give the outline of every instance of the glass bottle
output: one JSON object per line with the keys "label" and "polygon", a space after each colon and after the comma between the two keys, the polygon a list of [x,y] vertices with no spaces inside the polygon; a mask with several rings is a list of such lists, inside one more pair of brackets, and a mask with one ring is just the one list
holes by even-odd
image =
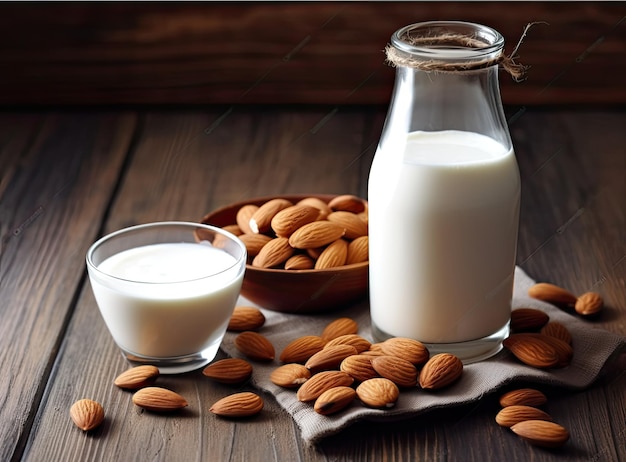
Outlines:
{"label": "glass bottle", "polygon": [[369,211],[370,293],[372,331],[377,342],[393,336],[414,338],[425,344],[432,353],[451,352],[467,363],[487,358],[500,351],[502,340],[508,335],[516,254],[520,196],[520,177],[501,101],[498,77],[500,59],[503,55],[504,39],[496,30],[482,25],[462,22],[427,22],[406,26],[393,34],[387,54],[396,69],[396,79],[385,123],[370,172],[368,188]]}

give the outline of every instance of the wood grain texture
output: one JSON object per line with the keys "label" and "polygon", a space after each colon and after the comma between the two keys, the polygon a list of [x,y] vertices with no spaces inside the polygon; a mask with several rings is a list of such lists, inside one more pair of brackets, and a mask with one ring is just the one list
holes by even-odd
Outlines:
{"label": "wood grain texture", "polygon": [[463,20],[490,25],[500,31],[507,40],[507,52],[511,53],[527,22],[547,22],[532,28],[519,52],[521,63],[531,66],[527,81],[517,84],[502,73],[502,91],[505,104],[622,104],[626,102],[626,7],[623,2],[332,2],[70,3],[0,4],[0,105],[94,104],[274,104],[278,103],[337,104],[388,104],[394,73],[384,62],[383,50],[394,30],[411,23],[430,20]]}
{"label": "wood grain texture", "polygon": [[[74,306],[74,296],[84,273],[84,252],[96,235],[112,189],[115,184],[134,129],[134,117],[122,115],[111,116],[103,115],[75,114],[67,115],[1,117],[0,142],[3,147],[2,158],[7,170],[3,170],[4,188],[0,191],[2,243],[0,255],[0,363],[2,367],[0,419],[0,459],[9,460],[13,451],[20,452],[31,426]],[[13,162],[6,166],[6,158]]]}
{"label": "wood grain texture", "polygon": [[[0,364],[6,373],[0,376],[3,398],[0,447],[2,460],[238,460],[362,460],[577,461],[626,459],[625,435],[626,381],[623,356],[587,391],[574,393],[542,386],[549,399],[548,411],[571,431],[572,441],[556,452],[535,449],[496,424],[497,396],[489,396],[471,405],[431,412],[419,418],[393,423],[362,422],[312,447],[303,444],[294,420],[268,395],[264,411],[254,419],[237,421],[218,418],[207,411],[211,404],[228,393],[253,389],[250,384],[234,387],[212,383],[199,372],[160,379],[160,384],[181,393],[191,404],[183,413],[165,416],[142,411],[131,403],[131,394],[114,387],[113,379],[128,367],[105,328],[84,273],[84,251],[95,235],[136,223],[164,219],[197,220],[208,211],[252,195],[306,192],[366,194],[367,174],[385,115],[380,106],[357,108],[331,105],[317,108],[219,106],[200,111],[153,111],[136,115],[65,113],[0,117],[0,161],[11,173],[1,201],[3,236],[10,238],[2,253]],[[523,190],[518,263],[534,278],[564,285],[574,291],[597,290],[606,298],[607,311],[590,325],[624,335],[626,256],[624,241],[626,198],[623,181],[626,114],[622,111],[526,110],[510,125],[521,171]],[[105,424],[93,433],[84,433],[72,425],[67,413],[73,401],[87,396],[104,404]],[[11,233],[42,202],[47,208],[16,240]],[[52,201],[42,201],[63,186],[67,187]]]}

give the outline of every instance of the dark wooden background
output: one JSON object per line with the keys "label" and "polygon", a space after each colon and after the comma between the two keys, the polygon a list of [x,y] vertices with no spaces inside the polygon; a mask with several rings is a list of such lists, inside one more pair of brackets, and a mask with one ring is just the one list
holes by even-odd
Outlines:
{"label": "dark wooden background", "polygon": [[507,40],[506,52],[511,52],[528,22],[547,21],[531,29],[521,48],[519,61],[532,67],[526,81],[518,85],[503,74],[502,89],[505,104],[541,105],[548,104],[626,104],[626,2],[187,2],[23,3],[0,3],[0,105],[224,104],[291,103],[324,104],[387,104],[393,79],[393,70],[384,64],[383,49],[393,32],[404,25],[425,20],[466,20],[490,25],[500,31]]}

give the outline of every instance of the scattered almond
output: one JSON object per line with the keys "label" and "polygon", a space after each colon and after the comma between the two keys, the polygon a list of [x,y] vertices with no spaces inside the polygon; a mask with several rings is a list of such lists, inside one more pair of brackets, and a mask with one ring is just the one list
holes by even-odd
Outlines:
{"label": "scattered almond", "polygon": [[563,446],[569,440],[569,432],[562,426],[553,422],[542,420],[527,420],[514,425],[510,428],[514,433],[521,437],[533,445],[550,448],[555,448]]}
{"label": "scattered almond", "polygon": [[406,360],[417,366],[424,364],[429,358],[430,354],[426,346],[422,343],[413,339],[401,337],[393,337],[386,340],[380,344],[380,348],[385,355],[395,356]]}
{"label": "scattered almond", "polygon": [[509,428],[518,423],[527,420],[539,420],[552,421],[552,417],[544,411],[534,407],[525,405],[512,405],[503,408],[496,416],[495,421],[501,426]]}
{"label": "scattered almond", "polygon": [[542,338],[538,336],[527,333],[520,333],[516,334],[512,334],[503,341],[503,346],[509,350],[515,357],[525,364],[533,367],[545,369],[555,367],[559,362],[559,356],[555,348]]}
{"label": "scattered almond", "polygon": [[543,341],[548,343],[549,345],[553,347],[557,354],[559,359],[555,367],[565,367],[569,365],[572,359],[574,352],[572,346],[568,343],[562,340],[555,337],[548,336],[541,334],[533,334],[538,337]]}
{"label": "scattered almond", "polygon": [[443,388],[451,384],[460,378],[463,370],[463,362],[456,356],[449,353],[440,353],[431,357],[424,365],[419,376],[419,383],[422,388],[431,390]]}
{"label": "scattered almond", "polygon": [[311,371],[301,364],[292,363],[290,364],[285,364],[273,370],[270,376],[271,382],[279,386],[286,388],[298,388],[311,377]]}
{"label": "scattered almond", "polygon": [[358,334],[358,326],[357,322],[350,318],[346,317],[342,317],[335,320],[329,323],[323,330],[320,337],[327,342],[336,338],[343,335],[354,334]]}
{"label": "scattered almond", "polygon": [[320,395],[315,402],[314,407],[315,412],[324,415],[328,415],[333,414],[345,408],[355,400],[356,392],[353,388],[346,386],[339,386],[329,389]]}
{"label": "scattered almond", "polygon": [[363,404],[369,407],[383,409],[393,407],[399,397],[400,392],[398,387],[391,380],[384,378],[372,378],[361,383],[356,389],[356,394]]}
{"label": "scattered almond", "polygon": [[549,320],[549,316],[544,312],[540,310],[532,308],[518,308],[511,311],[510,327],[512,331],[517,332],[537,331],[543,327]]}
{"label": "scattered almond", "polygon": [[209,410],[210,412],[223,417],[235,418],[248,417],[257,414],[263,409],[264,405],[263,399],[257,394],[250,392],[240,392],[225,397],[214,403]]}
{"label": "scattered almond", "polygon": [[573,305],[577,302],[577,297],[567,290],[553,284],[547,283],[537,283],[529,288],[528,295],[534,298],[554,304],[561,305]]}
{"label": "scattered almond", "polygon": [[354,346],[346,344],[340,344],[328,348],[324,348],[310,357],[305,363],[305,367],[313,372],[317,372],[325,370],[337,369],[343,360],[349,356],[356,355],[357,351]]}
{"label": "scattered almond", "polygon": [[147,387],[139,390],[133,395],[132,400],[134,404],[147,410],[155,412],[169,412],[181,409],[188,405],[187,401],[179,394],[171,390],[159,387]]}
{"label": "scattered almond", "polygon": [[374,369],[371,360],[374,358],[363,354],[346,357],[340,364],[340,370],[347,373],[354,378],[354,381],[363,382],[372,378],[378,377],[378,373]]}
{"label": "scattered almond", "polygon": [[418,376],[418,369],[410,362],[401,358],[393,356],[380,356],[372,358],[371,363],[375,371],[381,376],[390,380],[400,387],[413,387],[417,384]]}
{"label": "scattered almond", "polygon": [[337,337],[331,340],[326,343],[325,348],[341,344],[346,344],[351,345],[356,348],[357,352],[360,353],[365,351],[369,349],[372,344],[366,339],[357,334],[346,334]]}
{"label": "scattered almond", "polygon": [[263,335],[253,331],[246,331],[241,333],[235,338],[234,343],[237,349],[246,356],[252,359],[262,361],[270,361],[274,359],[275,355],[275,351],[271,342]]}
{"label": "scattered almond", "polygon": [[251,330],[255,330],[263,326],[266,320],[264,315],[259,308],[248,306],[236,306],[233,311],[227,329],[234,332],[241,332]]}
{"label": "scattered almond", "polygon": [[247,380],[252,376],[253,368],[251,364],[244,360],[239,358],[228,358],[226,359],[219,360],[209,365],[202,371],[203,375],[221,383],[228,384],[235,384],[243,382]]}
{"label": "scattered almond", "polygon": [[97,428],[103,421],[105,416],[103,408],[101,404],[90,399],[81,399],[72,404],[69,411],[70,416],[75,425],[83,431],[88,431]]}
{"label": "scattered almond", "polygon": [[530,388],[523,388],[510,391],[502,395],[499,401],[500,405],[504,407],[516,405],[523,405],[536,407],[544,405],[547,401],[545,394],[538,390]]}
{"label": "scattered almond", "polygon": [[596,315],[600,312],[603,307],[604,303],[602,298],[599,293],[592,292],[588,292],[583,294],[576,300],[575,305],[575,311],[579,314],[585,316],[592,316]]}
{"label": "scattered almond", "polygon": [[310,335],[300,337],[290,342],[282,351],[279,359],[284,363],[304,363],[313,355],[324,348],[326,342],[319,336]]}
{"label": "scattered almond", "polygon": [[159,375],[159,370],[157,367],[150,365],[141,365],[129,369],[121,373],[114,381],[115,385],[121,388],[129,390],[136,390],[151,385]]}
{"label": "scattered almond", "polygon": [[550,321],[541,329],[540,333],[548,336],[557,338],[571,345],[572,341],[572,337],[568,329],[562,324],[558,322],[554,321]]}
{"label": "scattered almond", "polygon": [[299,401],[304,402],[314,401],[325,391],[338,386],[350,386],[355,380],[347,373],[340,371],[324,371],[314,375],[299,388],[297,392],[297,397]]}

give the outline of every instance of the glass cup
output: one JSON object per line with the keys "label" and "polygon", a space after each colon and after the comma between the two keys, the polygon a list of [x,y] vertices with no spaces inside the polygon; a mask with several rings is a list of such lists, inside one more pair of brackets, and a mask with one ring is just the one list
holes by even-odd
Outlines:
{"label": "glass cup", "polygon": [[98,240],[88,250],[86,260],[91,286],[101,314],[114,340],[129,361],[136,364],[153,364],[164,374],[183,373],[203,367],[213,359],[217,353],[239,295],[244,275],[247,255],[245,245],[233,235],[214,226],[185,222],[159,222],[130,227],[112,233]]}

